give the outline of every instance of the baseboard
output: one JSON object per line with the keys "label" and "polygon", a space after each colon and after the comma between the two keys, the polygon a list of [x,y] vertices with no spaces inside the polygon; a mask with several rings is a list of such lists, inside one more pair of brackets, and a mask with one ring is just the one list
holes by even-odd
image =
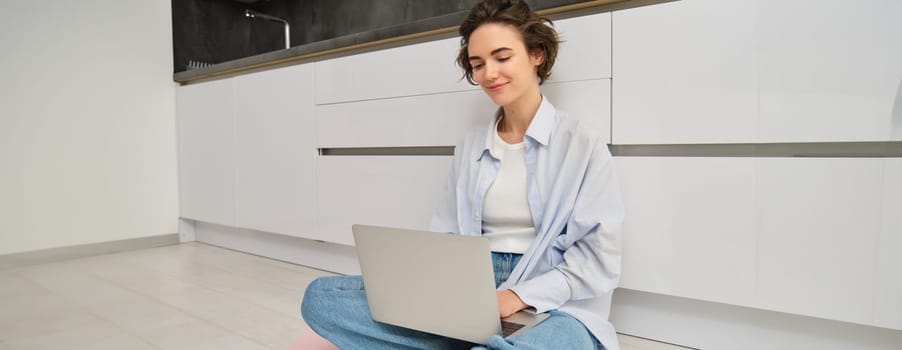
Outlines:
{"label": "baseboard", "polygon": [[829,350],[897,350],[902,349],[902,331],[737,306],[618,288],[614,295],[611,319],[618,332],[699,349],[767,349],[784,350],[808,349]]}
{"label": "baseboard", "polygon": [[224,226],[197,221],[194,226],[194,233],[196,241],[256,255],[341,274],[361,274],[354,247],[252,230]]}
{"label": "baseboard", "polygon": [[12,254],[0,255],[0,270],[16,268],[99,255],[179,244],[179,234],[165,234],[160,235],[112,241],[79,245],[47,249]]}
{"label": "baseboard", "polygon": [[192,242],[196,240],[195,227],[195,222],[194,220],[179,218],[179,238],[181,243]]}

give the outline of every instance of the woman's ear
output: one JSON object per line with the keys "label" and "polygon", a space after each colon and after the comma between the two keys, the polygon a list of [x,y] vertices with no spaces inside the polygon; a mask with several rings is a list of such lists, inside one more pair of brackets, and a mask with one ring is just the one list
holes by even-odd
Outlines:
{"label": "woman's ear", "polygon": [[544,63],[544,50],[540,49],[536,49],[531,51],[529,55],[530,57],[530,63],[535,66],[538,66]]}

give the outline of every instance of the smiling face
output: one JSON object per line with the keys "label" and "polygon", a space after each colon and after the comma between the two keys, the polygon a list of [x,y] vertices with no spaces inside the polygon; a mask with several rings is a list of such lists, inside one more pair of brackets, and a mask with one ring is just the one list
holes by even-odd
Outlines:
{"label": "smiling face", "polygon": [[527,50],[521,34],[516,27],[507,24],[495,23],[487,23],[478,27],[470,36],[468,41],[467,52],[473,71],[473,78],[496,104],[505,107],[518,104],[534,99],[541,99],[541,94],[539,90],[539,78],[537,74],[537,68],[543,61],[542,51],[537,51],[531,54]]}

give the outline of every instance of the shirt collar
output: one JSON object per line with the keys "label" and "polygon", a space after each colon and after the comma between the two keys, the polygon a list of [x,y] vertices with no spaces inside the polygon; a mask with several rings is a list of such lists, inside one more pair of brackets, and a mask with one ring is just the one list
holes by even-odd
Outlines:
{"label": "shirt collar", "polygon": [[[543,94],[542,101],[527,130],[525,136],[533,140],[543,146],[547,146],[556,121],[556,109]],[[485,154],[489,154],[496,159],[500,159],[499,155],[495,154],[494,148],[492,147],[496,130],[496,123],[503,113],[503,109],[499,106],[496,116],[488,126],[483,151],[478,154],[477,161],[481,160]]]}
{"label": "shirt collar", "polygon": [[547,98],[543,95],[542,101],[526,133],[526,135],[542,145],[547,146],[551,136],[553,129],[556,124],[556,108],[549,102]]}

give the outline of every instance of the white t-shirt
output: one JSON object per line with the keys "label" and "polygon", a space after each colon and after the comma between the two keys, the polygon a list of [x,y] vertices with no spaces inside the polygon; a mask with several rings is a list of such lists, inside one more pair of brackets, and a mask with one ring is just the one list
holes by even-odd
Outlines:
{"label": "white t-shirt", "polygon": [[536,232],[527,199],[527,182],[525,158],[526,148],[524,142],[509,144],[502,140],[496,130],[494,134],[493,151],[500,158],[500,168],[495,179],[485,195],[482,220],[483,235],[489,239],[491,251],[524,254],[536,236]]}

